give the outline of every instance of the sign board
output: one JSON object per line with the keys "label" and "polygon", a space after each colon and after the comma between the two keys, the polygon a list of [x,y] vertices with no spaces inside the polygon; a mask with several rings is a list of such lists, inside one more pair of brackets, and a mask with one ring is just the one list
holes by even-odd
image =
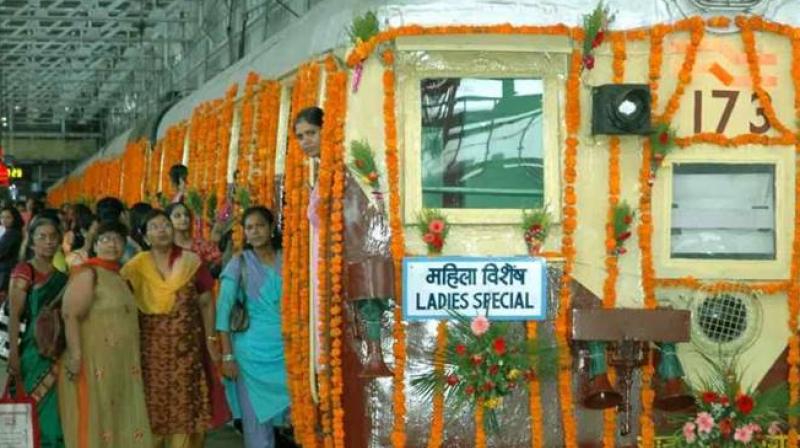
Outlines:
{"label": "sign board", "polygon": [[466,316],[486,315],[492,320],[544,320],[546,316],[546,300],[547,280],[545,260],[541,258],[521,257],[409,257],[404,259],[403,282],[403,310],[405,321],[450,319],[450,311]]}

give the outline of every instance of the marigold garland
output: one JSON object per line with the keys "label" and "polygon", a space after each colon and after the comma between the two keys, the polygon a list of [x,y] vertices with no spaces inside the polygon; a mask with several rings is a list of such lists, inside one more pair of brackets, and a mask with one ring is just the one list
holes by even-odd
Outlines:
{"label": "marigold garland", "polygon": [[755,38],[753,32],[754,24],[758,29],[764,21],[753,20],[749,20],[743,17],[737,17],[736,22],[741,30],[741,36],[747,60],[753,90],[757,96],[769,124],[782,134],[785,135],[792,133],[781,122],[778,118],[773,107],[772,102],[761,84],[762,80],[758,60],[758,55],[755,46]]}
{"label": "marigold garland", "polygon": [[[430,437],[427,446],[429,448],[441,448],[444,437],[444,387],[437,387],[434,392],[433,399],[432,419]],[[440,377],[440,384],[444,384],[444,365],[447,346],[447,320],[442,320],[437,325],[436,348],[433,365],[435,373]]]}
{"label": "marigold garland", "polygon": [[[309,391],[311,381],[309,347],[309,338],[312,334],[308,326],[309,312],[309,223],[305,216],[309,200],[309,192],[306,186],[307,174],[303,168],[303,155],[296,138],[290,138],[287,159],[286,181],[288,198],[286,210],[286,228],[283,241],[289,246],[287,261],[284,265],[284,285],[285,289],[282,302],[286,320],[283,329],[286,346],[287,367],[289,371],[289,388],[292,401],[292,418],[296,425],[296,433],[299,441],[305,447],[317,447],[317,413]],[[316,103],[316,94],[318,90],[319,68],[314,62],[300,67],[292,97],[292,110],[298,110]]]}
{"label": "marigold garland", "polygon": [[700,17],[690,18],[690,44],[687,48],[683,63],[678,75],[678,82],[674,91],[667,103],[664,113],[656,121],[667,123],[671,121],[674,114],[678,109],[680,105],[680,101],[687,85],[691,82],[693,70],[699,46],[704,36],[704,22]]}
{"label": "marigold garland", "polygon": [[[399,163],[395,109],[395,81],[394,70],[393,66],[386,66],[383,75],[384,101],[383,107],[387,173],[389,188],[390,222],[392,237],[391,247],[394,264],[395,282],[395,297],[398,301],[402,294],[402,262],[405,252],[404,231],[400,212]],[[393,386],[393,396],[394,418],[391,440],[394,448],[404,448],[406,444],[405,421],[406,408],[405,397],[405,383],[404,379],[406,359],[405,332],[405,324],[402,319],[402,310],[400,306],[395,306],[393,311],[394,315],[394,322],[393,333],[394,339],[393,352],[395,359]],[[387,55],[384,59],[391,57]]]}
{"label": "marigold garland", "polygon": [[[542,405],[541,400],[541,393],[540,382],[536,376],[532,376],[529,381],[528,385],[529,393],[529,412],[531,417],[530,422],[530,426],[531,448],[543,448],[543,430],[544,426]],[[526,324],[527,337],[530,342],[538,338],[538,325],[536,321],[528,321]]]}
{"label": "marigold garland", "polygon": [[[798,336],[798,318],[800,314],[800,258],[800,204],[798,200],[800,196],[800,160],[795,161],[795,198],[794,231],[792,249],[790,280],[790,288],[788,292],[789,321],[788,322],[790,334],[789,343],[789,351],[787,361],[789,368],[788,378],[790,397],[790,404],[795,405],[800,399],[800,336]],[[796,119],[800,119],[800,33],[792,38],[792,66],[791,70],[795,92],[794,102]],[[790,429],[788,436],[789,446],[798,446],[797,417],[789,419]],[[795,155],[800,154],[800,142],[795,147]]]}
{"label": "marigold garland", "polygon": [[[641,166],[639,176],[639,207],[638,240],[640,251],[641,278],[645,309],[654,309],[657,305],[655,294],[655,271],[653,266],[652,249],[651,181],[651,161],[652,157],[651,140],[643,137],[642,142],[643,148]],[[641,439],[643,448],[654,448],[655,428],[652,418],[652,405],[654,397],[654,392],[652,386],[652,379],[654,371],[652,365],[649,361],[642,369],[641,389],[640,396],[642,410],[639,418]],[[654,112],[657,108],[657,93],[660,78],[663,59],[663,39],[667,30],[667,26],[656,26],[653,30],[651,37],[651,46],[648,77],[652,94],[651,107],[651,115],[655,116]]]}
{"label": "marigold garland", "polygon": [[665,279],[654,279],[655,286],[666,288],[680,288],[701,291],[711,294],[717,294],[725,292],[737,292],[751,294],[755,293],[769,295],[787,292],[791,287],[791,281],[759,282],[748,283],[742,282],[722,281],[710,283],[704,282],[690,276],[688,277]]}
{"label": "marigold garland", "polygon": [[[568,448],[577,448],[577,432],[572,399],[572,359],[568,343],[569,322],[568,317],[571,304],[571,281],[575,258],[574,233],[577,223],[577,210],[574,203],[564,200],[563,212],[562,252],[565,258],[560,288],[560,304],[555,326],[556,337],[559,348],[559,363],[558,386],[562,424],[564,432],[564,445]],[[573,50],[571,58],[570,72],[566,82],[566,115],[567,135],[565,143],[564,172],[565,195],[575,195],[575,185],[577,178],[577,160],[578,134],[580,127],[580,84],[581,54],[579,50]]]}
{"label": "marigold garland", "polygon": [[[614,220],[615,211],[619,203],[621,183],[620,166],[620,140],[618,136],[611,136],[609,140],[608,185],[608,206],[606,228],[605,258],[606,276],[603,289],[603,308],[614,308],[616,303],[616,285],[619,274],[618,263],[618,258],[614,250],[617,246],[617,240],[615,231]],[[613,76],[613,83],[618,84],[624,82],[624,71],[626,56],[625,40],[619,34],[612,36],[613,60],[612,64]],[[616,442],[616,408],[611,408],[603,411],[604,420],[603,441],[604,447],[614,447]]]}

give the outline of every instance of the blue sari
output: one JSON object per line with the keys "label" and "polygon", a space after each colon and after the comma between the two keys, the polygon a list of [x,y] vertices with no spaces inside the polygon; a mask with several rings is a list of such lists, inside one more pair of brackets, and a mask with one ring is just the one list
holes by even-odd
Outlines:
{"label": "blue sari", "polygon": [[[284,355],[284,347],[281,331],[281,296],[282,286],[280,253],[276,254],[275,267],[264,265],[252,250],[245,250],[242,255],[232,258],[221,274],[221,286],[217,306],[216,327],[218,331],[229,333],[235,359],[239,369],[239,382],[243,384],[259,423],[280,423],[290,404]],[[229,323],[231,309],[239,293],[240,273],[243,264],[247,271],[247,284],[243,286],[246,293],[246,306],[249,317],[249,327],[245,332],[230,333]],[[225,380],[226,393],[233,415],[238,418],[242,418],[242,410],[234,381]]]}

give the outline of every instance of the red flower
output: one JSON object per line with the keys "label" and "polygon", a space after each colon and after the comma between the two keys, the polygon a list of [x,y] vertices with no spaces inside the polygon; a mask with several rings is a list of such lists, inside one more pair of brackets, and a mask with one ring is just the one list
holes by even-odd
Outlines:
{"label": "red flower", "polygon": [[617,247],[615,250],[616,254],[618,255],[622,255],[626,253],[627,253],[627,249],[626,249],[623,247]]}
{"label": "red flower", "polygon": [[466,347],[462,344],[458,344],[455,348],[455,350],[457,354],[462,356],[466,354],[468,352],[467,351]]}
{"label": "red flower", "polygon": [[736,405],[738,409],[742,414],[746,415],[750,413],[753,409],[754,405],[754,400],[748,395],[740,395],[736,401]]}
{"label": "red flower", "polygon": [[434,219],[429,223],[428,228],[428,230],[433,233],[435,234],[439,234],[443,232],[445,228],[445,224],[443,220],[439,219]]}
{"label": "red flower", "polygon": [[729,418],[726,418],[719,422],[719,426],[720,432],[724,439],[725,438],[729,438],[733,430],[733,426]]}
{"label": "red flower", "polygon": [[444,242],[442,238],[441,234],[433,234],[433,240],[430,244],[435,248],[440,251],[442,247]]}
{"label": "red flower", "polygon": [[356,167],[361,168],[365,167],[364,166],[364,161],[360,159],[356,159],[355,162]]}
{"label": "red flower", "polygon": [[627,224],[631,224],[633,220],[633,219],[632,215],[626,215],[624,218],[624,223]]}
{"label": "red flower", "polygon": [[483,386],[483,390],[487,392],[492,390],[494,387],[495,386],[493,382],[491,381],[486,381]]}
{"label": "red flower", "polygon": [[475,391],[473,386],[469,385],[465,388],[465,393],[469,395],[473,394],[474,392]]}
{"label": "red flower", "polygon": [[435,235],[431,233],[427,233],[423,235],[423,241],[427,244],[433,245],[433,243],[435,239]]}
{"label": "red flower", "polygon": [[592,41],[592,48],[596,48],[602,44],[604,37],[604,32],[603,30],[599,30]]}
{"label": "red flower", "polygon": [[506,345],[505,341],[503,337],[499,337],[494,340],[493,344],[493,348],[496,354],[501,355],[505,353],[506,349]]}
{"label": "red flower", "polygon": [[376,182],[379,176],[376,172],[372,172],[368,174],[368,178],[370,182]]}
{"label": "red flower", "polygon": [[473,364],[473,365],[477,366],[481,364],[483,360],[482,356],[478,354],[472,356],[471,360]]}
{"label": "red flower", "polygon": [[535,233],[539,232],[542,228],[543,227],[539,224],[533,224],[530,228],[529,230],[534,233]]}
{"label": "red flower", "polygon": [[446,379],[448,385],[452,386],[456,386],[454,385],[458,384],[459,380],[458,376],[454,374],[450,374],[452,375],[448,375]]}
{"label": "red flower", "polygon": [[492,364],[494,365],[490,366],[489,373],[491,375],[496,375],[499,371],[499,366],[496,364]]}
{"label": "red flower", "polygon": [[620,241],[624,241],[631,237],[631,233],[630,230],[619,235],[617,238]]}
{"label": "red flower", "polygon": [[590,54],[588,54],[583,57],[583,66],[587,69],[591,70],[594,66],[595,60],[594,56]]}
{"label": "red flower", "polygon": [[719,399],[718,395],[714,392],[706,391],[708,392],[703,392],[702,397],[702,401],[706,404],[711,404],[717,402]]}
{"label": "red flower", "polygon": [[729,402],[729,400],[727,396],[726,395],[722,395],[719,400],[719,403],[724,406],[728,406]]}
{"label": "red flower", "polygon": [[658,138],[659,143],[663,145],[667,145],[669,141],[670,135],[666,132],[663,132],[659,133]]}

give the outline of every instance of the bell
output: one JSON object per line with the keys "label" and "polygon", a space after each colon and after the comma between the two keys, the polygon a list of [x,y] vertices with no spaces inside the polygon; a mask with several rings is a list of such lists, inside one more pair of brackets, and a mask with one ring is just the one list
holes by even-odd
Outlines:
{"label": "bell", "polygon": [[389,377],[393,376],[393,372],[388,368],[384,362],[381,346],[379,340],[371,340],[367,339],[367,355],[361,370],[358,375],[361,378],[368,378]]}
{"label": "bell", "polygon": [[685,375],[681,364],[676,352],[676,347],[674,343],[660,343],[655,345],[657,345],[660,357],[657,370],[659,380],[656,389],[656,395],[654,399],[653,406],[659,409],[669,412],[684,410],[695,404],[695,399],[688,389],[682,378]]}
{"label": "bell", "polygon": [[618,406],[622,401],[622,395],[615,390],[611,385],[607,375],[607,370],[605,346],[605,342],[592,341],[587,344],[589,351],[589,380],[583,384],[581,401],[584,407],[591,409],[604,409]]}
{"label": "bell", "polygon": [[622,401],[622,396],[612,387],[606,373],[591,378],[584,385],[581,399],[583,406],[589,409],[604,409],[618,406]]}
{"label": "bell", "polygon": [[360,320],[365,327],[365,331],[367,347],[366,357],[363,361],[361,370],[358,375],[361,378],[372,378],[393,376],[392,371],[384,364],[381,343],[381,323],[382,315],[387,306],[385,300],[379,299],[367,299],[356,302]]}
{"label": "bell", "polygon": [[686,390],[688,389],[682,378],[678,377],[664,381],[660,381],[656,388],[656,394],[653,402],[653,406],[658,409],[669,412],[675,412],[685,410],[691,407],[695,404],[695,398]]}

